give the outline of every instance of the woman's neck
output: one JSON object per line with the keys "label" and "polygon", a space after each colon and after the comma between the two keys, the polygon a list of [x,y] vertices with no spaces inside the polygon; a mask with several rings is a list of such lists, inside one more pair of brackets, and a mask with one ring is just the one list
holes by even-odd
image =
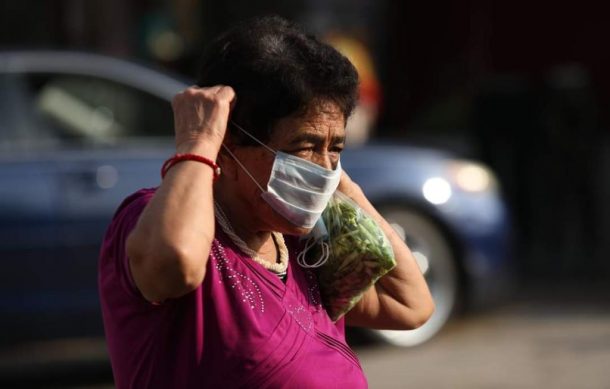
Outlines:
{"label": "woman's neck", "polygon": [[250,206],[241,202],[236,199],[232,199],[227,196],[217,196],[216,201],[226,216],[234,231],[246,244],[250,248],[269,261],[274,262],[276,258],[277,250],[270,231],[261,230],[256,217],[252,217],[252,212]]}

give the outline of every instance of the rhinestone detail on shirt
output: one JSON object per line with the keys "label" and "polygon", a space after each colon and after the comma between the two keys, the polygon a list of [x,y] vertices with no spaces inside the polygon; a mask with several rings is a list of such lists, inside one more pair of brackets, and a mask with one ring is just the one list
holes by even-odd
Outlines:
{"label": "rhinestone detail on shirt", "polygon": [[300,304],[287,303],[286,306],[287,310],[292,316],[299,325],[307,332],[311,330],[313,326],[313,320],[310,312],[306,309]]}
{"label": "rhinestone detail on shirt", "polygon": [[215,267],[222,276],[222,279],[219,279],[219,283],[225,282],[240,295],[241,300],[254,310],[258,310],[263,314],[265,310],[265,306],[261,291],[259,287],[253,279],[236,270],[230,265],[223,246],[215,239],[212,246],[211,256],[215,259]]}
{"label": "rhinestone detail on shirt", "polygon": [[314,273],[310,270],[306,270],[306,274],[308,281],[308,294],[309,300],[311,305],[315,306],[317,309],[321,307],[320,295],[318,285],[317,278]]}

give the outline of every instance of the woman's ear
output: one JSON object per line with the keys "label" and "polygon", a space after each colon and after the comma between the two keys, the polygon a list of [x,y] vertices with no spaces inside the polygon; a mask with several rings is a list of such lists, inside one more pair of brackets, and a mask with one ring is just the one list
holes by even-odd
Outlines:
{"label": "woman's ear", "polygon": [[227,177],[232,180],[235,180],[237,177],[237,169],[238,167],[231,153],[233,153],[237,146],[232,142],[229,136],[225,136],[225,138],[217,156],[217,163],[220,167],[223,175]]}

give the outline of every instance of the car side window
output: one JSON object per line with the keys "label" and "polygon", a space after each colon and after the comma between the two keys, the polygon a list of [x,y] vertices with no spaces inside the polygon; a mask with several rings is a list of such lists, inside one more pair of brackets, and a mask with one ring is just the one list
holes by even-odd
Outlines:
{"label": "car side window", "polygon": [[9,143],[26,144],[31,147],[42,147],[59,144],[63,146],[83,144],[102,145],[114,145],[133,138],[172,137],[173,117],[170,103],[162,98],[117,82],[96,77],[64,74],[29,74],[27,75],[6,75],[0,78],[0,93],[10,95],[8,100],[0,104],[0,113],[11,112],[5,119],[0,119],[0,143]]}
{"label": "car side window", "polygon": [[58,140],[52,129],[37,112],[33,98],[28,89],[26,77],[16,74],[0,74],[0,151],[4,152],[16,149],[32,148],[39,147],[43,145],[47,147],[58,144]]}

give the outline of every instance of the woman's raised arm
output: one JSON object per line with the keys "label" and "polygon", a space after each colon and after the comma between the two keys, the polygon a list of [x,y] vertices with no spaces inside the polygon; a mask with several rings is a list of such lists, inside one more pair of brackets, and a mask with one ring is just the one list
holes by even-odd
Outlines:
{"label": "woman's raised arm", "polygon": [[370,288],[352,310],[346,314],[346,324],[371,328],[405,330],[417,328],[426,322],[434,311],[434,303],[426,282],[410,250],[388,222],[378,213],[365,196],[359,186],[352,181],[344,171],[340,184],[339,190],[350,197],[366,212],[375,219],[391,243],[397,264],[395,268],[379,279],[374,287]]}
{"label": "woman's raised arm", "polygon": [[[205,164],[192,161],[185,161],[177,164],[169,170],[155,194],[143,211],[134,229],[127,238],[126,249],[132,274],[137,287],[148,301],[159,302],[184,295],[198,287],[203,280],[211,244],[214,238],[213,169]],[[234,90],[226,85],[207,88],[190,87],[174,97],[173,104],[177,154],[190,153],[199,155],[215,161],[225,135],[229,113],[235,97]]]}

